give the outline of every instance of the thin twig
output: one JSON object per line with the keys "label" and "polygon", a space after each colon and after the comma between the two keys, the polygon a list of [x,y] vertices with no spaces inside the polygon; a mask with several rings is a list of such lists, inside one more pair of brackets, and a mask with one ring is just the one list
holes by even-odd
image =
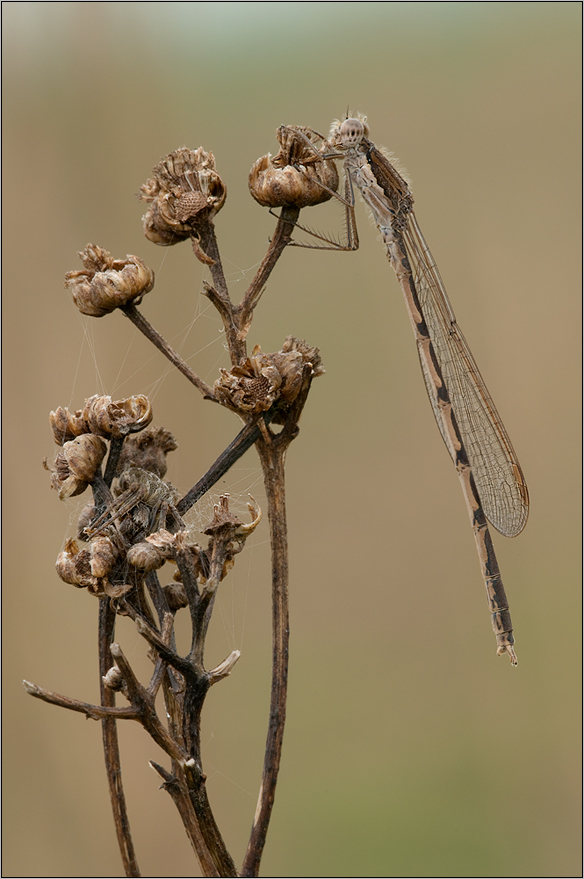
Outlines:
{"label": "thin twig", "polygon": [[177,511],[182,515],[187,511],[220,479],[224,476],[233,465],[256,441],[260,435],[260,431],[257,422],[250,421],[240,432],[199,481],[187,493],[176,505]]}
{"label": "thin twig", "polygon": [[211,220],[200,225],[199,229],[201,246],[204,251],[213,261],[209,268],[215,287],[221,298],[226,301],[230,301],[228,289],[224,273],[214,226]]}
{"label": "thin twig", "polygon": [[23,686],[28,694],[47,703],[85,714],[88,719],[99,720],[104,718],[125,719],[137,720],[140,712],[132,707],[121,708],[100,706],[78,700],[47,690],[27,681],[23,681]]}
{"label": "thin twig", "polygon": [[285,497],[285,457],[289,445],[299,432],[297,424],[308,395],[313,375],[311,364],[306,364],[301,389],[289,412],[281,432],[269,441],[261,440],[256,445],[263,471],[264,483],[268,504],[272,561],[272,676],[270,712],[261,785],[251,832],[241,871],[241,877],[257,877],[274,801],[280,763],[286,714],[289,638],[288,584],[289,579],[287,529]]}
{"label": "thin twig", "polygon": [[155,742],[172,758],[183,762],[186,756],[169,734],[159,719],[155,707],[155,701],[146,688],[142,686],[136,677],[119,644],[113,643],[110,648],[112,656],[117,664],[124,679],[132,706],[139,711],[140,721],[147,730]]}
{"label": "thin twig", "polygon": [[262,783],[248,846],[241,871],[241,876],[257,876],[272,810],[280,762],[286,712],[289,627],[288,596],[288,557],[285,500],[284,469],[285,448],[278,443],[258,442],[257,447],[264,474],[264,481],[268,504],[268,512],[272,553],[272,683],[269,724],[267,734]]}
{"label": "thin twig", "polygon": [[200,242],[203,250],[214,261],[209,267],[213,282],[213,286],[205,282],[203,292],[210,300],[218,311],[223,323],[226,340],[232,364],[236,364],[245,358],[245,344],[241,345],[240,338],[240,328],[236,319],[235,307],[231,301],[223,269],[213,223],[209,222],[200,225]]}
{"label": "thin twig", "polygon": [[251,320],[252,314],[261,296],[266,283],[277,261],[285,248],[290,242],[292,233],[300,212],[299,208],[288,206],[282,208],[274,234],[270,242],[269,248],[253,280],[236,310],[240,328],[247,333]]}
{"label": "thin twig", "polygon": [[107,486],[111,487],[113,479],[116,474],[117,467],[120,455],[122,450],[125,437],[111,437],[109,453],[103,479]]}
{"label": "thin twig", "polygon": [[134,305],[130,304],[120,309],[132,322],[173,364],[203,395],[207,399],[214,400],[213,388],[203,381],[170,346],[166,341],[154,328]]}
{"label": "thin twig", "polygon": [[[112,809],[118,842],[126,876],[136,877],[141,875],[138,864],[131,835],[129,820],[122,782],[120,753],[115,719],[110,716],[102,719],[102,735],[105,761]],[[110,648],[114,633],[116,615],[109,599],[102,599],[99,605],[99,658],[101,703],[104,707],[115,708],[115,692],[105,685],[103,678],[113,664]]]}

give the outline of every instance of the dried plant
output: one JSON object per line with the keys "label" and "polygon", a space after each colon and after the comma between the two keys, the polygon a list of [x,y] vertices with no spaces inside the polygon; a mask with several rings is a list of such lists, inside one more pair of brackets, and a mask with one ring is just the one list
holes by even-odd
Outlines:
{"label": "dried plant", "polygon": [[[60,408],[50,413],[50,424],[59,450],[52,466],[45,463],[60,499],[76,496],[91,488],[93,498],[82,511],[75,536],[68,540],[55,565],[62,580],[98,598],[101,702],[95,706],[24,682],[30,695],[101,721],[112,808],[126,876],[140,876],[123,791],[116,723],[122,720],[138,721],[170,760],[167,767],[151,762],[176,806],[205,876],[257,876],[275,795],[285,721],[288,651],[288,562],[284,470],[285,453],[294,438],[313,378],[323,373],[318,349],[289,336],[278,353],[247,352],[246,337],[267,279],[289,242],[301,208],[330,199],[339,182],[333,161],[321,160],[306,144],[310,129],[278,129],[280,148],[278,155],[261,157],[250,170],[250,191],[260,204],[281,209],[273,238],[256,274],[239,305],[230,300],[212,220],[225,203],[226,189],[210,152],[180,148],[159,161],[140,196],[149,205],[143,220],[146,238],[165,247],[190,239],[195,257],[208,267],[212,279],[203,290],[222,318],[231,363],[210,387],[187,365],[137,309],[144,296],[154,289],[154,273],[136,255],[117,260],[102,248],[90,243],[80,254],[84,269],[66,274],[65,284],[81,312],[99,318],[119,308],[208,400],[230,409],[245,425],[207,473],[182,497],[165,478],[168,454],[178,445],[167,429],[153,426],[151,404],[143,394],[116,401],[107,396],[90,396],[78,412]],[[236,650],[212,670],[205,667],[205,642],[217,590],[262,518],[254,499],[248,505],[250,521],[245,524],[229,510],[228,496],[222,496],[206,529],[207,545],[200,546],[184,523],[183,516],[254,443],[260,459],[266,492],[272,559],[273,645],[271,702],[262,781],[247,851],[239,871],[227,850],[208,800],[201,756],[200,723],[205,697],[211,686],[229,675],[240,655]],[[141,684],[114,636],[117,615],[130,616],[147,645],[153,668],[149,683]],[[187,655],[178,653],[174,631],[176,615],[184,610],[190,614],[191,642]],[[157,713],[156,696],[162,691],[166,720]],[[174,566],[170,584],[162,585],[166,565]],[[116,692],[126,701],[117,707]]]}

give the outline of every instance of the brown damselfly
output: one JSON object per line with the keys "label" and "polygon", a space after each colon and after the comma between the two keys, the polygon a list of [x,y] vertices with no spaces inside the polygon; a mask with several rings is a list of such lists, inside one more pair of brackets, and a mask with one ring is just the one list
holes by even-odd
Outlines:
{"label": "brown damselfly", "polygon": [[393,162],[368,138],[369,130],[364,116],[333,123],[329,137],[318,151],[303,129],[292,127],[285,129],[313,151],[314,161],[343,158],[345,178],[344,198],[337,193],[331,193],[346,205],[347,245],[341,245],[323,236],[312,233],[322,244],[304,246],[353,250],[358,247],[353,191],[357,188],[372,214],[403,292],[415,337],[425,385],[440,432],[457,471],[471,521],[496,637],[498,655],[508,654],[513,665],[517,665],[509,607],[486,520],[504,535],[510,537],[520,534],[527,521],[529,498],[526,484],[512,445],[466,341],[459,328],[435,262],[418,225],[413,209],[413,198],[408,184]]}

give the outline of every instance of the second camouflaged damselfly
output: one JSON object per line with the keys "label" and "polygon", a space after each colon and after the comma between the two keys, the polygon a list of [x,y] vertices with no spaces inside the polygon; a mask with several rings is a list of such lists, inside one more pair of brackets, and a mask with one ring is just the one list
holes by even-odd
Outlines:
{"label": "second camouflaged damselfly", "polygon": [[[364,116],[333,123],[328,141],[324,141],[319,153],[301,128],[289,128],[313,153],[315,161],[344,158],[345,199],[334,193],[346,205],[348,243],[343,249],[357,249],[358,242],[354,212],[353,187],[357,188],[372,214],[403,292],[415,338],[426,388],[438,426],[458,475],[471,521],[496,637],[498,655],[508,654],[513,665],[517,665],[509,607],[487,524],[487,520],[503,535],[511,537],[520,533],[527,522],[529,501],[527,487],[512,445],[468,346],[458,326],[435,262],[420,230],[413,209],[413,199],[408,184],[385,154],[368,139],[369,130]],[[327,244],[307,246],[328,247],[334,243]]]}

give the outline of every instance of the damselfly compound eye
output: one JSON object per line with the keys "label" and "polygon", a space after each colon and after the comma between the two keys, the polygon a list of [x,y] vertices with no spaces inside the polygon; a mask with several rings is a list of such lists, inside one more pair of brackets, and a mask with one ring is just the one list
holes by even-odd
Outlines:
{"label": "damselfly compound eye", "polygon": [[340,136],[344,146],[350,147],[358,145],[364,136],[365,132],[363,123],[359,119],[349,118],[342,123],[340,130]]}

